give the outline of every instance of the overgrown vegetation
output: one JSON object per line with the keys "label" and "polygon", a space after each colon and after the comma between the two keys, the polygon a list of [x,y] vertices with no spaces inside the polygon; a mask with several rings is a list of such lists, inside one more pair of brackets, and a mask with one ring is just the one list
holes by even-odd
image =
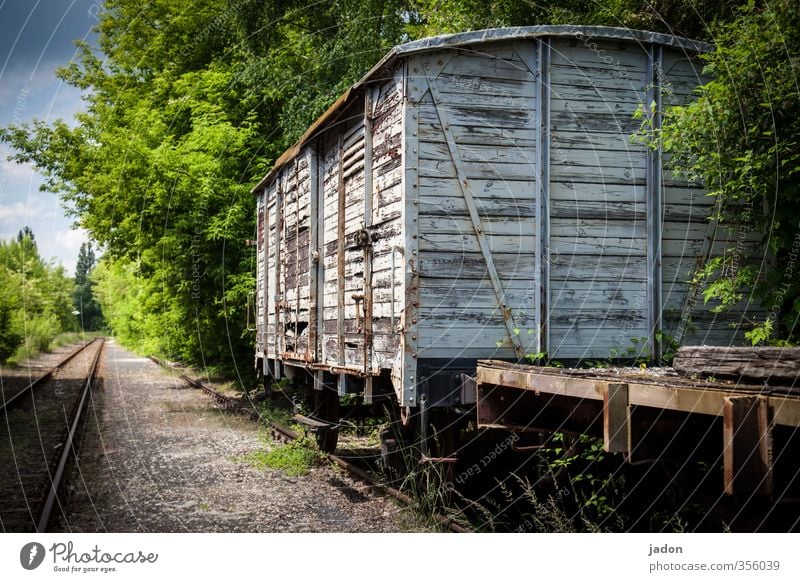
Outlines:
{"label": "overgrown vegetation", "polygon": [[0,242],[0,363],[7,361],[18,363],[47,349],[52,341],[62,332],[79,330],[78,323],[72,312],[73,281],[67,275],[63,267],[50,264],[40,256],[33,232],[26,226],[15,239]]}
{"label": "overgrown vegetation", "polygon": [[[428,35],[497,26],[572,23],[645,28],[719,42],[720,50],[710,62],[721,83],[706,92],[704,104],[669,118],[665,135],[678,135],[689,147],[683,159],[716,188],[715,173],[700,167],[717,155],[720,169],[749,168],[740,178],[756,193],[780,192],[773,209],[789,211],[796,194],[785,178],[794,175],[797,90],[790,84],[796,64],[796,23],[788,0],[754,3],[741,13],[736,1],[567,0],[559,3],[467,0],[351,0],[313,5],[269,0],[210,0],[199,5],[158,1],[106,0],[98,25],[100,51],[82,43],[79,58],[59,71],[63,80],[86,91],[86,109],[73,125],[60,121],[4,128],[0,137],[16,149],[14,160],[33,163],[48,177],[46,189],[59,193],[104,252],[96,274],[96,294],[112,330],[128,345],[198,365],[214,364],[243,375],[249,373],[253,336],[245,327],[246,296],[254,286],[254,257],[243,241],[254,238],[254,201],[248,191],[278,157],[340,94],[384,55],[392,45]],[[774,225],[768,242],[780,265],[794,230],[787,219],[798,213],[769,213]],[[796,312],[797,288],[791,285],[781,297],[780,318]],[[771,334],[779,338],[792,328],[788,320]],[[724,191],[737,192],[736,178]],[[717,119],[729,130],[716,131]],[[779,168],[779,183],[769,170]],[[742,114],[736,95],[744,96]]]}
{"label": "overgrown vegetation", "polygon": [[263,469],[268,468],[280,471],[289,476],[301,476],[306,474],[325,457],[316,449],[313,440],[306,437],[301,437],[289,443],[280,445],[270,444],[268,449],[264,450],[253,451],[243,456],[243,461],[256,468]]}
{"label": "overgrown vegetation", "polygon": [[[556,431],[541,442],[539,448],[526,453],[510,451],[507,447],[487,464],[488,455],[470,465],[460,465],[449,495],[453,502],[450,515],[460,523],[484,532],[590,532],[635,531],[640,532],[717,531],[725,527],[722,514],[730,516],[744,510],[741,504],[728,504],[719,498],[718,484],[721,477],[721,460],[695,458],[681,465],[682,478],[674,475],[676,465],[664,460],[659,464],[629,465],[620,456],[603,452],[603,439],[585,435],[568,434]],[[718,515],[709,515],[709,503],[718,505]],[[422,492],[431,497],[434,493]]]}
{"label": "overgrown vegetation", "polygon": [[[798,319],[800,315],[800,131],[800,15],[796,1],[772,0],[765,2],[749,2],[736,12],[735,20],[712,27],[716,50],[703,56],[711,81],[698,90],[698,99],[685,106],[667,109],[661,130],[656,132],[654,144],[672,156],[672,170],[704,185],[717,202],[716,218],[722,228],[730,229],[734,243],[723,256],[709,261],[699,273],[705,301],[718,300],[720,311],[759,301],[769,309],[763,320],[753,322],[747,337],[755,344],[767,341],[780,344],[798,341]],[[765,233],[758,248],[744,243],[749,232]]]}

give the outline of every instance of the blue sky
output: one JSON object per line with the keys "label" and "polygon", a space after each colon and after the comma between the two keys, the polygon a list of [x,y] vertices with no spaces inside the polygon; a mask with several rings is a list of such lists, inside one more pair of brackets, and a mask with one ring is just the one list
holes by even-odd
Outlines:
{"label": "blue sky", "polygon": [[[76,54],[74,39],[94,40],[93,29],[103,0],[0,0],[0,125],[28,122],[33,119],[52,120],[60,118],[71,124],[74,114],[83,107],[80,91],[60,82],[54,74],[56,68],[69,62]],[[11,152],[7,145],[0,143],[0,239],[11,238],[26,224],[34,231],[41,254],[46,258],[62,264],[73,275],[80,243],[87,239],[86,233],[72,228],[73,220],[67,217],[56,194],[38,191],[43,179],[30,166],[13,164],[6,159]]]}

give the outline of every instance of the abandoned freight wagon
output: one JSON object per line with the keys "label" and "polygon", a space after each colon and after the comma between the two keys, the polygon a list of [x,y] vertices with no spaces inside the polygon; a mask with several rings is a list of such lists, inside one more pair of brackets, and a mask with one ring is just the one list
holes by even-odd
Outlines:
{"label": "abandoned freight wagon", "polygon": [[517,360],[541,352],[564,361],[632,354],[657,357],[665,336],[702,343],[731,343],[741,335],[741,313],[717,316],[700,300],[691,282],[696,269],[727,244],[750,244],[753,234],[737,238],[708,220],[713,202],[699,187],[670,174],[665,157],[632,138],[644,121],[658,126],[664,107],[687,101],[702,80],[697,55],[710,47],[674,36],[625,29],[569,26],[539,26],[479,31],[425,39],[397,46],[322,115],[253,190],[258,199],[257,328],[256,365],[266,376],[304,378],[321,390],[317,415],[333,421],[339,399],[322,395],[362,390],[367,403],[380,395],[395,398],[406,417],[417,410],[470,407],[476,396],[460,374],[474,374],[477,358]]}

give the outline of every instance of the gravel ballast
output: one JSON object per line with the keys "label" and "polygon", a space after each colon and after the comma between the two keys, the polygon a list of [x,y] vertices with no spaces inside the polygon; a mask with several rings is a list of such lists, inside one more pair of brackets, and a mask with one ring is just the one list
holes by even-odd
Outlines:
{"label": "gravel ballast", "polygon": [[220,409],[207,394],[190,388],[151,361],[135,355],[108,340],[100,370],[102,380],[95,389],[76,468],[71,472],[58,531],[89,532],[384,532],[423,531],[408,509],[399,507],[392,499],[375,495],[336,468],[324,464],[301,476],[291,477],[272,469],[260,468],[247,461],[248,454],[280,445],[271,441],[265,428],[241,415]]}

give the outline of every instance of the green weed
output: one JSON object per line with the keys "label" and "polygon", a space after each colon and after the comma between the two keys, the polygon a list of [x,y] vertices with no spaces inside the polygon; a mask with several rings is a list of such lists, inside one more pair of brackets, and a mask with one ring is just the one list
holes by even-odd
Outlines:
{"label": "green weed", "polygon": [[288,476],[300,476],[305,475],[322,460],[323,456],[315,447],[314,443],[306,437],[302,437],[287,444],[278,446],[269,450],[259,450],[248,453],[243,457],[244,462],[257,469],[271,469],[280,471]]}

